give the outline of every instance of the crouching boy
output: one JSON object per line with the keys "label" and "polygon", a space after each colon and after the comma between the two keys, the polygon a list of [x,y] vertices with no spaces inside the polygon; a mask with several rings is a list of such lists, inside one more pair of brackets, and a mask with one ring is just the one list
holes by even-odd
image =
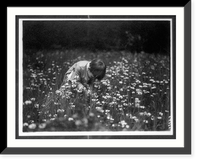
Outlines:
{"label": "crouching boy", "polygon": [[66,85],[70,87],[76,86],[78,91],[83,92],[87,95],[89,95],[91,94],[93,85],[95,81],[96,80],[100,81],[101,80],[104,78],[106,70],[106,66],[104,62],[100,59],[95,59],[91,61],[80,61],[76,63],[65,73],[62,84],[61,83],[60,91],[63,92],[66,87],[65,87]]}

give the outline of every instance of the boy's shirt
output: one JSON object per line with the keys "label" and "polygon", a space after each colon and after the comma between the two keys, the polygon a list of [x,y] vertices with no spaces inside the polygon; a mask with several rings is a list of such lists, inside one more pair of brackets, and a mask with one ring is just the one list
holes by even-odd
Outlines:
{"label": "boy's shirt", "polygon": [[88,68],[89,66],[90,61],[80,61],[76,63],[65,73],[62,85],[63,85],[68,82],[71,81],[73,85],[73,82],[77,82],[76,83],[79,89],[81,89],[85,87],[87,88],[87,87],[89,83],[93,77],[93,76],[89,70]]}

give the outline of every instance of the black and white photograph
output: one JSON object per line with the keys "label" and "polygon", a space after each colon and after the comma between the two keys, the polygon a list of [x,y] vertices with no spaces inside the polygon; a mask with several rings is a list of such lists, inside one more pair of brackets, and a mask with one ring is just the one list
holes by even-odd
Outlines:
{"label": "black and white photograph", "polygon": [[191,2],[177,6],[152,7],[148,6],[144,7],[79,7],[9,7],[7,14],[7,98],[7,113],[6,147],[2,153],[7,154],[118,154],[191,154],[191,62],[191,18]]}
{"label": "black and white photograph", "polygon": [[172,89],[173,81],[173,71],[172,63],[175,56],[173,53],[173,35],[175,31],[172,27],[174,22],[173,17],[153,17],[133,18],[129,17],[125,18],[96,18],[87,14],[85,17],[79,17],[71,19],[57,18],[22,19],[19,36],[19,45],[21,46],[22,64],[22,79],[23,87],[22,92],[23,110],[19,109],[20,120],[22,120],[19,130],[24,133],[33,132],[48,132],[50,133],[60,131],[65,132],[97,132],[97,136],[105,132],[126,135],[127,132],[135,132],[143,135],[138,131],[156,133],[166,131],[163,133],[172,133],[172,117],[175,110],[172,101],[173,93]]}

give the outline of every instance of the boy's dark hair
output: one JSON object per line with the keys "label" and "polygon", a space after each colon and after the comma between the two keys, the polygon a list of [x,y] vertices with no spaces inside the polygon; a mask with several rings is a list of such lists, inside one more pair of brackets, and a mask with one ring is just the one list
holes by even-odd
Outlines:
{"label": "boy's dark hair", "polygon": [[94,75],[95,79],[102,80],[104,78],[106,71],[106,64],[100,59],[95,59],[90,62],[90,66],[89,68],[90,72]]}

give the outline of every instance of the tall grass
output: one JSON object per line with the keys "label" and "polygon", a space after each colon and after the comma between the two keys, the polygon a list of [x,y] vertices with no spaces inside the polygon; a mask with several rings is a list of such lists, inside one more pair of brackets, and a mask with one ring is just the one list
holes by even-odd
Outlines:
{"label": "tall grass", "polygon": [[[38,51],[37,53],[29,55],[24,54],[24,63],[23,68],[24,74],[23,117],[23,130],[26,131],[137,131],[157,131],[170,130],[170,62],[169,57],[165,56],[142,53],[134,54],[123,51],[98,52],[83,51],[77,50]],[[100,82],[95,82],[91,96],[86,96],[84,93],[77,90],[76,85],[72,87],[65,86],[62,93],[59,90],[62,80],[64,74],[73,63],[82,60],[90,60],[96,58],[101,58],[106,62],[107,66],[106,77]]]}

